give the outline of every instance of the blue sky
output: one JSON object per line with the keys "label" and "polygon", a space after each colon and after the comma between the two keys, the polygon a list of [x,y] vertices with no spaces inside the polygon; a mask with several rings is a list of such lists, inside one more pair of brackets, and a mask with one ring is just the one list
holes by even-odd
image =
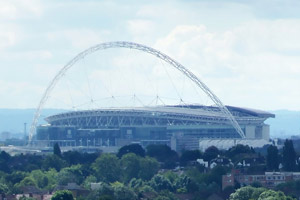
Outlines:
{"label": "blue sky", "polygon": [[198,75],[225,104],[270,110],[281,109],[300,110],[300,12],[300,1],[292,0],[223,1],[219,0],[211,1],[139,1],[135,0],[127,1],[82,1],[68,0],[64,1],[54,0],[25,0],[21,1],[13,0],[0,0],[0,108],[30,108],[35,107],[48,84],[59,69],[78,53],[91,46],[103,42],[119,40],[133,41],[153,47],[171,56]]}

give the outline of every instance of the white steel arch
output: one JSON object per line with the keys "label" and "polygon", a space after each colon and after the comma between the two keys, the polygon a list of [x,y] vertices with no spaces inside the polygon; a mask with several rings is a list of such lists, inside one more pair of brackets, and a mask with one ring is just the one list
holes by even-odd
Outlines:
{"label": "white steel arch", "polygon": [[52,80],[45,91],[39,103],[34,116],[33,121],[31,125],[29,136],[29,141],[30,143],[36,130],[37,123],[41,113],[42,108],[48,99],[51,92],[59,80],[67,71],[70,68],[79,60],[82,59],[88,55],[97,51],[102,50],[113,48],[126,48],[139,50],[153,55],[168,63],[174,67],[181,72],[191,80],[206,93],[209,98],[219,107],[221,111],[228,119],[241,137],[246,138],[242,130],[237,122],[233,116],[216,95],[194,74],[182,65],[167,55],[157,50],[147,46],[136,43],[124,41],[115,41],[113,42],[101,43],[89,48],[84,51],[80,53],[67,63],[56,75]]}

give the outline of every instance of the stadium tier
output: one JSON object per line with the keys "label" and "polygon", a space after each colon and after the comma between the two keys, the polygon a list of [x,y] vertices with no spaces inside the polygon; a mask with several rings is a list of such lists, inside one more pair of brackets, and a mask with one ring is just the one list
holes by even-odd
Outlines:
{"label": "stadium tier", "polygon": [[[142,107],[128,108],[112,108],[67,112],[50,116],[45,119],[49,124],[37,126],[37,132],[35,140],[37,144],[51,146],[55,143],[59,143],[62,146],[75,146],[97,147],[101,148],[110,147],[119,147],[133,143],[138,143],[145,147],[150,144],[166,144],[172,147],[172,149],[179,151],[184,150],[199,149],[199,141],[210,139],[218,139],[231,140],[242,139],[235,129],[234,129],[224,113],[222,113],[218,107],[211,106],[189,105],[174,105],[172,106]],[[274,114],[258,110],[226,106],[235,118],[243,131],[245,135],[244,139],[269,141],[269,126],[263,122],[268,118],[275,118]]]}

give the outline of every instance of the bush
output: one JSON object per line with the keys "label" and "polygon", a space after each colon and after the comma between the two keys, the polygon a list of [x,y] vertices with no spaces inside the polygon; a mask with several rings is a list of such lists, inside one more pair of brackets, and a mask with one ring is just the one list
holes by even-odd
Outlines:
{"label": "bush", "polygon": [[165,190],[173,191],[173,187],[171,182],[165,177],[162,175],[158,174],[156,175],[151,179],[149,183],[152,188],[156,191],[160,191]]}
{"label": "bush", "polygon": [[74,199],[72,194],[73,193],[67,190],[63,190],[59,191],[55,192],[56,193],[52,196],[51,200],[72,200]]}

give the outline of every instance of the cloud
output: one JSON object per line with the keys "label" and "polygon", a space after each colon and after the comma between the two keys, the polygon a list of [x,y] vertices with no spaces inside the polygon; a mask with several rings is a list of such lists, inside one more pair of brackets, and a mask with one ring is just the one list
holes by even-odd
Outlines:
{"label": "cloud", "polygon": [[48,60],[52,58],[53,56],[52,52],[48,50],[44,50],[40,49],[42,50],[33,50],[29,51],[29,50],[25,52],[23,51],[11,53],[2,54],[0,58],[8,60],[17,59],[21,60],[24,62],[30,62],[34,61],[36,62],[42,60]]}
{"label": "cloud", "polygon": [[67,40],[71,45],[71,46],[77,49],[81,49],[82,50],[91,46],[102,42],[103,41],[102,36],[102,35],[106,35],[110,33],[109,32],[104,30],[105,31],[100,31],[88,29],[71,29],[67,30],[57,31],[47,33],[46,36],[49,41],[58,43],[61,42],[65,43]]}
{"label": "cloud", "polygon": [[[34,95],[31,94],[42,94],[44,88],[40,86],[32,84],[27,81],[26,82],[22,81],[16,82],[18,81],[6,81],[0,80],[0,90],[1,102],[0,107],[3,108],[34,108],[37,106],[40,96]],[[28,95],[23,95],[26,94]]]}
{"label": "cloud", "polygon": [[20,28],[19,26],[13,23],[8,23],[2,22],[1,24],[1,18],[0,21],[0,51],[2,51],[10,47],[16,46],[24,37],[23,35],[24,33]]}
{"label": "cloud", "polygon": [[298,41],[297,35],[300,35],[300,24],[298,20],[276,20],[274,21],[254,21],[242,24],[240,26],[221,32],[216,33],[209,30],[204,25],[198,26],[177,26],[165,37],[158,40],[155,46],[168,54],[180,62],[193,71],[227,104],[261,108],[267,109],[278,108],[287,108],[287,107],[300,109],[296,102],[300,100],[300,93],[298,87],[300,84],[299,74],[300,62],[297,52],[300,52],[300,43],[296,44]]}
{"label": "cloud", "polygon": [[3,0],[1,1],[0,2],[0,16],[3,17],[10,19],[16,18],[17,13],[17,9],[15,5],[11,2],[10,2]]}
{"label": "cloud", "polygon": [[[299,109],[299,91],[296,87],[299,85],[300,61],[298,57],[300,51],[299,34],[299,14],[295,11],[299,10],[299,4],[292,0],[282,3],[269,1],[265,2],[259,1],[193,1],[184,2],[180,1],[154,1],[143,3],[135,1],[128,3],[117,3],[109,1],[51,1],[44,2],[38,0],[10,1],[0,0],[0,38],[1,80],[21,81],[25,82],[28,78],[31,85],[45,85],[68,60],[83,50],[98,43],[114,40],[127,40],[146,44],[164,52],[190,69],[204,81],[224,102],[228,104],[262,108],[292,108]],[[142,64],[136,69],[141,73],[155,74],[157,78],[166,77],[165,73],[157,63],[149,61],[137,53],[133,60]],[[118,55],[118,50],[113,49],[115,54],[108,58],[112,59],[117,69],[121,66],[129,67],[134,62]],[[95,57],[86,58],[87,62]],[[112,67],[106,64],[106,68]],[[150,67],[145,64],[150,63]]]}
{"label": "cloud", "polygon": [[8,1],[4,0],[0,0],[0,18],[2,19],[13,20],[21,18],[40,17],[43,13],[43,8],[39,0],[21,0],[23,1],[12,0]]}
{"label": "cloud", "polygon": [[266,20],[252,21],[244,24],[232,30],[236,38],[235,44],[237,49],[238,50],[247,54],[252,53],[258,53],[263,51],[274,52],[291,53],[294,51],[300,51],[300,45],[297,41],[300,33],[300,19],[291,19],[293,20],[285,19],[286,20],[280,19],[282,20],[272,20],[274,21]]}
{"label": "cloud", "polygon": [[130,20],[126,23],[128,23],[128,30],[131,34],[135,35],[139,35],[150,34],[155,31],[155,26],[153,22],[149,20],[146,20],[137,19],[133,20]]}
{"label": "cloud", "polygon": [[17,37],[15,32],[11,31],[0,31],[0,50],[1,50],[10,46],[12,46],[16,44]]}

